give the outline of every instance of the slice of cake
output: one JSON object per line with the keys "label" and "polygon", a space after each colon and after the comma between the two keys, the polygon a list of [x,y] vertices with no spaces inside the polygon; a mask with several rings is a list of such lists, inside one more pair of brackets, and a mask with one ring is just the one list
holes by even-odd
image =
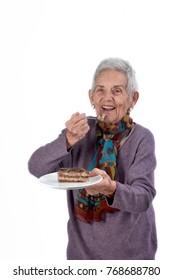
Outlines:
{"label": "slice of cake", "polygon": [[103,122],[103,120],[104,122],[107,116],[106,114],[101,114],[103,115],[98,115],[97,118],[98,120]]}
{"label": "slice of cake", "polygon": [[89,171],[84,169],[85,168],[62,168],[58,170],[58,181],[61,182],[84,182],[88,181],[89,177]]}

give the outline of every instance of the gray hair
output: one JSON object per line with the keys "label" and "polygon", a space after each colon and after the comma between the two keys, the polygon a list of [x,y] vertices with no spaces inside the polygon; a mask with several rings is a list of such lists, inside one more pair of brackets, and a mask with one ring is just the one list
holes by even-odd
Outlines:
{"label": "gray hair", "polygon": [[119,58],[109,58],[102,60],[96,69],[96,70],[93,77],[92,88],[92,92],[94,92],[96,80],[97,77],[102,71],[107,70],[109,69],[118,71],[124,73],[127,79],[127,88],[126,88],[129,95],[138,90],[138,86],[136,78],[135,71],[132,67],[129,62]]}

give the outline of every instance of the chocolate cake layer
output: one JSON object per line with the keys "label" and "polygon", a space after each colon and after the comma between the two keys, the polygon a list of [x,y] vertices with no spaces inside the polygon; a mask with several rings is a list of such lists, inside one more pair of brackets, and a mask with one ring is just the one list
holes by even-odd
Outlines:
{"label": "chocolate cake layer", "polygon": [[58,178],[59,182],[84,182],[88,181],[89,175],[89,171],[82,168],[60,168],[58,172]]}

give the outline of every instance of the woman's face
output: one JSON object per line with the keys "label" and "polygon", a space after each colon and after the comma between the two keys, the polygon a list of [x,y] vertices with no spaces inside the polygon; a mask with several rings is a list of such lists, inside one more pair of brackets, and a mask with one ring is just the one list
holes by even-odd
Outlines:
{"label": "woman's face", "polygon": [[90,90],[89,92],[89,96],[91,104],[95,106],[96,114],[98,116],[106,115],[105,123],[115,123],[122,119],[127,112],[129,108],[130,108],[136,104],[138,97],[138,92],[136,92],[131,96],[129,96],[126,89],[127,85],[127,80],[125,74],[121,72],[113,70],[104,70],[97,76],[94,91]]}

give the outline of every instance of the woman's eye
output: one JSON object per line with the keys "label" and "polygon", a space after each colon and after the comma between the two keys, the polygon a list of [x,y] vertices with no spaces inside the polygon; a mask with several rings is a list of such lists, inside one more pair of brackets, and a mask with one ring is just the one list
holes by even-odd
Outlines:
{"label": "woman's eye", "polygon": [[122,93],[121,89],[116,89],[112,92],[116,95],[120,95]]}
{"label": "woman's eye", "polygon": [[99,88],[101,89],[97,89],[98,94],[99,93],[103,93],[103,89]]}

